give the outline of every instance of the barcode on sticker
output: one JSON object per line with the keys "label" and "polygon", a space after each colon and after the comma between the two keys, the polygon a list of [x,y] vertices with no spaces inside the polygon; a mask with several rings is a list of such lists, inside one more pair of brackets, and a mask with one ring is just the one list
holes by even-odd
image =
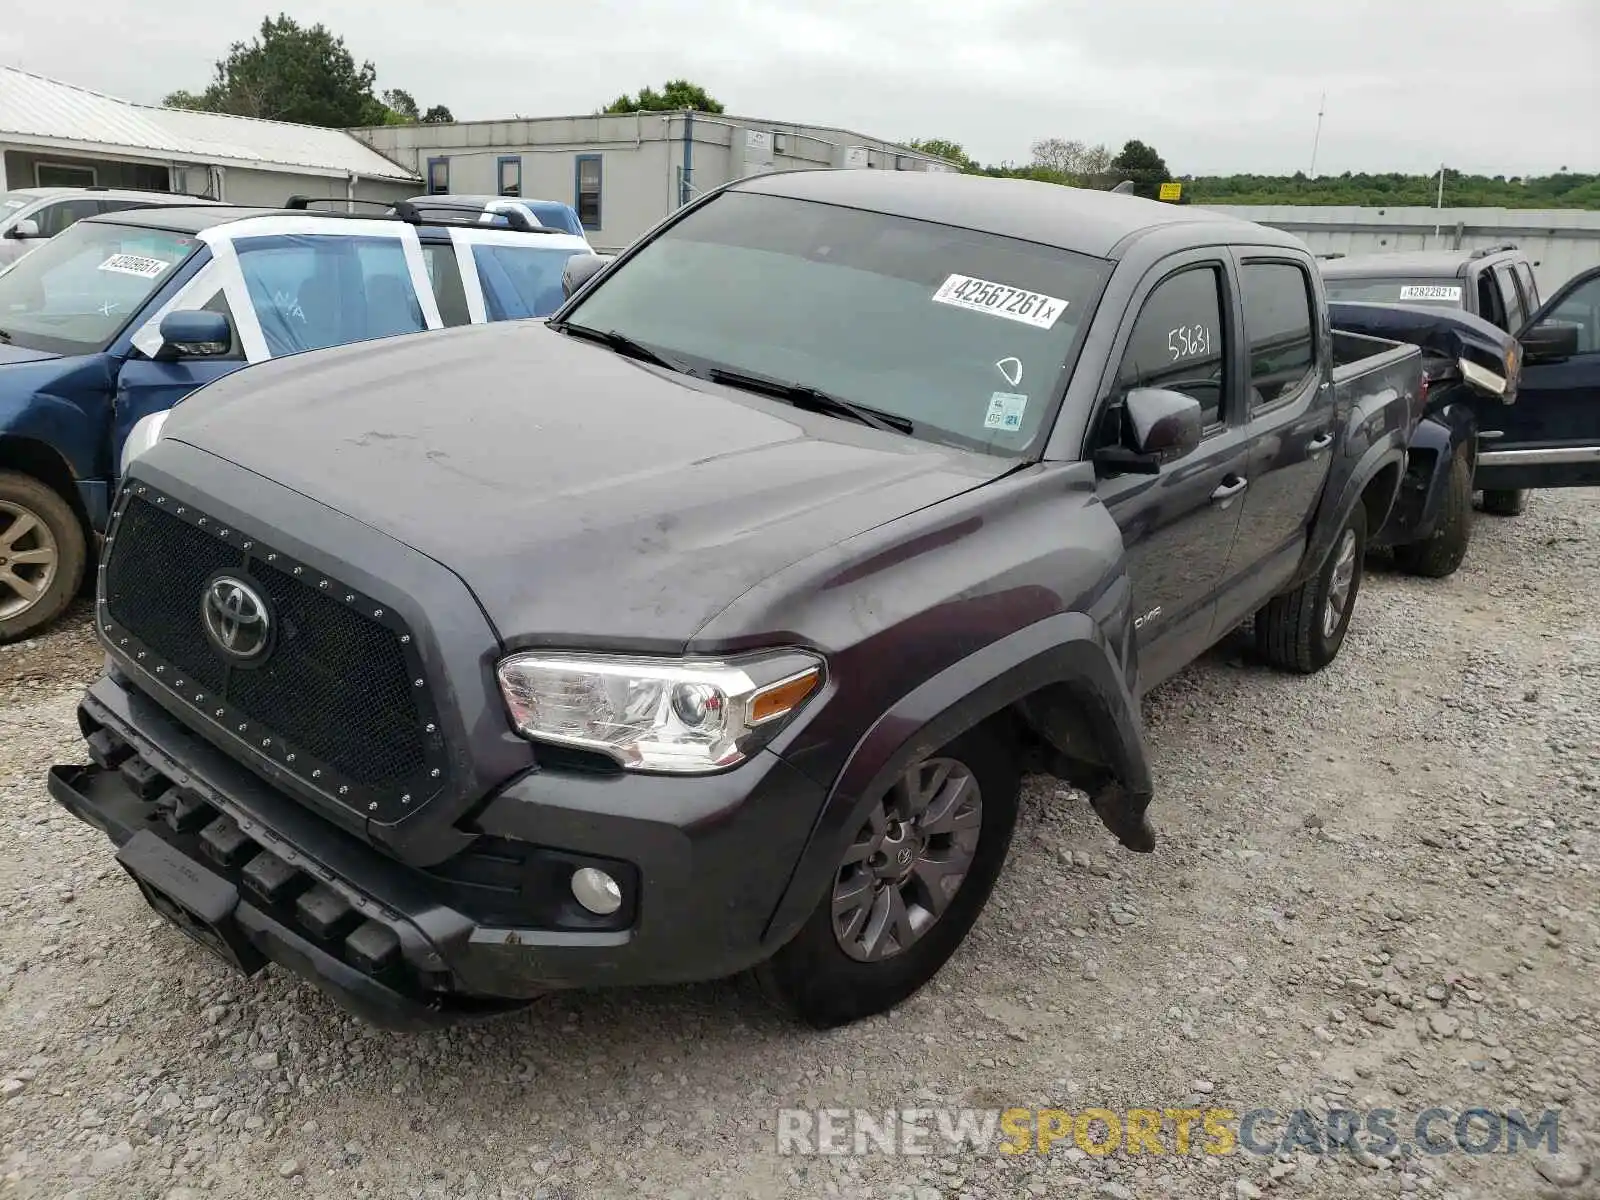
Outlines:
{"label": "barcode on sticker", "polygon": [[1068,304],[1066,300],[1005,284],[951,273],[931,297],[935,302],[1024,323],[1043,329],[1052,327]]}
{"label": "barcode on sticker", "polygon": [[125,253],[120,253],[111,256],[99,266],[99,270],[125,274],[148,278],[157,278],[167,270],[171,264],[161,259]]}
{"label": "barcode on sticker", "polygon": [[1453,285],[1403,285],[1400,290],[1400,300],[1430,300],[1456,302],[1460,300],[1463,292],[1462,287]]}

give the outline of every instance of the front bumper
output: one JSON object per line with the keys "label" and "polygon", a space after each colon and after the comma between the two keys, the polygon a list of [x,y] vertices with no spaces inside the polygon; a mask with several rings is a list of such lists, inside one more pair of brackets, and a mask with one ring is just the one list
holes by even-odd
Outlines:
{"label": "front bumper", "polygon": [[494,794],[472,824],[480,842],[521,852],[511,880],[567,879],[578,865],[601,865],[624,883],[625,906],[613,920],[593,918],[546,886],[520,901],[539,918],[507,922],[508,899],[452,884],[453,860],[425,869],[400,862],[300,805],[204,740],[139,690],[108,673],[84,697],[79,716],[95,765],[53,767],[48,786],[57,802],[110,837],[122,864],[158,912],[248,974],[272,961],[314,983],[375,1025],[399,1029],[424,1028],[503,1011],[557,988],[698,981],[736,973],[767,957],[785,934],[770,924],[824,799],[823,788],[774,755],[764,753],[736,770],[712,777],[671,778],[545,770],[524,775]]}

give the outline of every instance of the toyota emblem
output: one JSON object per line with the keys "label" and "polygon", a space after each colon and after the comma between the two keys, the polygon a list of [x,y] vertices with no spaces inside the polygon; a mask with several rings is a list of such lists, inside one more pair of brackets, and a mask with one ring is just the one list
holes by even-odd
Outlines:
{"label": "toyota emblem", "polygon": [[241,663],[253,661],[261,657],[270,646],[272,625],[266,601],[251,584],[233,577],[221,576],[210,581],[202,598],[201,613],[205,630],[213,645],[227,657]]}

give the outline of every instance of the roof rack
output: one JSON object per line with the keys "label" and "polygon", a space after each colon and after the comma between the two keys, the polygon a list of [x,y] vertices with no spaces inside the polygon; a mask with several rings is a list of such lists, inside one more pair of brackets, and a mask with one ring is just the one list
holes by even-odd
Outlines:
{"label": "roof rack", "polygon": [[1330,260],[1342,258],[1346,256],[1343,252],[1327,252],[1317,254],[1315,257],[1322,260]]}
{"label": "roof rack", "polygon": [[87,185],[78,190],[86,192],[106,192],[110,191],[127,192],[147,194],[153,196],[180,196],[216,202],[214,198],[201,193],[196,193],[163,189],[130,187],[103,185]]}
{"label": "roof rack", "polygon": [[1476,250],[1471,253],[1470,258],[1475,260],[1489,256],[1496,253],[1518,250],[1517,243],[1505,242]]}
{"label": "roof rack", "polygon": [[488,211],[466,208],[458,204],[405,201],[350,200],[292,195],[285,203],[284,208],[293,211],[309,211],[312,204],[352,204],[375,205],[386,210],[378,214],[358,214],[345,211],[319,210],[319,215],[335,218],[350,218],[399,220],[414,225],[454,226],[484,228],[484,215],[503,219],[508,227],[515,231],[528,233],[563,234],[563,230],[534,223],[522,210],[510,209]]}

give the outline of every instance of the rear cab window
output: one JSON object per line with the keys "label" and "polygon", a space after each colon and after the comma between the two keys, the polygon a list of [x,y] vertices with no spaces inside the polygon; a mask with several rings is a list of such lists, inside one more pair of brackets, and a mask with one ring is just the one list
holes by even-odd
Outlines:
{"label": "rear cab window", "polygon": [[1493,273],[1501,295],[1506,315],[1506,328],[1508,332],[1520,332],[1525,322],[1528,310],[1526,303],[1521,293],[1520,285],[1510,264],[1501,264],[1494,268]]}
{"label": "rear cab window", "polygon": [[1241,266],[1240,275],[1250,370],[1250,401],[1253,410],[1294,398],[1316,377],[1317,341],[1310,277],[1303,267],[1290,262],[1248,261]]}

